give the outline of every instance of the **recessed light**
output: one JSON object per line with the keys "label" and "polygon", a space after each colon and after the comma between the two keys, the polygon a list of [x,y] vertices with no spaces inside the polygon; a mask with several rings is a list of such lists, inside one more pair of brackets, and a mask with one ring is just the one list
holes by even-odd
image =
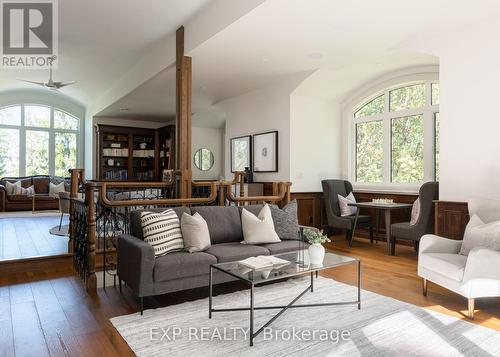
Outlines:
{"label": "recessed light", "polygon": [[323,55],[322,53],[309,53],[307,56],[308,58],[313,59],[320,59],[324,56]]}
{"label": "recessed light", "polygon": [[120,111],[125,112],[125,111],[129,111],[129,108],[120,108]]}

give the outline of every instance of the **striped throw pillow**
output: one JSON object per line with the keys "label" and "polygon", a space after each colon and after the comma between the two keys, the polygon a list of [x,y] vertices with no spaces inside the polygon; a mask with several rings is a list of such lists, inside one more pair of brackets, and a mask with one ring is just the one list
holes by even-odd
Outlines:
{"label": "striped throw pillow", "polygon": [[176,213],[173,210],[169,209],[160,213],[154,212],[141,212],[141,224],[144,240],[153,246],[155,255],[157,257],[173,252],[183,250],[184,246],[179,219]]}

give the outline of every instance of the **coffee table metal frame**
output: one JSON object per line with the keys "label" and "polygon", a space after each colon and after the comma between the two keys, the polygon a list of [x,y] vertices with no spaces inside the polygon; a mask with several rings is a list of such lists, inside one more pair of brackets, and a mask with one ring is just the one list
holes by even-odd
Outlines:
{"label": "coffee table metal frame", "polygon": [[[267,327],[284,313],[287,309],[296,308],[318,307],[329,306],[358,305],[358,311],[361,307],[361,261],[351,256],[352,260],[347,262],[332,266],[312,266],[306,271],[290,274],[285,277],[266,280],[266,279],[256,282],[251,279],[247,279],[219,266],[220,263],[210,265],[209,272],[209,320],[214,312],[249,311],[249,326],[250,346],[254,346],[254,338],[260,334]],[[357,300],[353,301],[317,303],[309,304],[294,304],[309,291],[314,293],[314,274],[317,279],[319,271],[349,264],[357,264]],[[266,283],[270,281],[276,281],[286,279],[295,276],[305,275],[310,274],[310,285],[286,305],[264,306],[254,306],[254,302],[255,286]],[[234,277],[250,286],[249,307],[225,308],[213,308],[213,279],[212,274],[214,269]],[[254,314],[255,310],[281,310],[276,314],[254,333]],[[334,254],[328,252],[324,254]],[[281,254],[277,254],[279,257]]]}

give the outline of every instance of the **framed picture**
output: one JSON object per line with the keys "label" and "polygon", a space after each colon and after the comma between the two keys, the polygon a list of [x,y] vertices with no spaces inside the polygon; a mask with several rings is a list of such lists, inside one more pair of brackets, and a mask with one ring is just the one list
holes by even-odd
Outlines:
{"label": "framed picture", "polygon": [[244,171],[246,166],[247,167],[251,168],[252,158],[252,146],[251,135],[237,137],[230,139],[231,153],[231,172],[233,173],[237,171]]}
{"label": "framed picture", "polygon": [[265,133],[257,134],[253,135],[253,172],[278,172],[278,131],[271,131]]}

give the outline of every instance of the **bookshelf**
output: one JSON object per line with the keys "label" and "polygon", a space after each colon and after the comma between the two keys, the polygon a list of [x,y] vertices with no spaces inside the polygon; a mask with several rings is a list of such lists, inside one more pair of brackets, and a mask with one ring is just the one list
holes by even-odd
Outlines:
{"label": "bookshelf", "polygon": [[131,127],[114,126],[97,124],[98,146],[97,150],[98,156],[98,166],[97,179],[107,181],[161,181],[163,169],[175,169],[175,125],[170,125],[156,130]]}

